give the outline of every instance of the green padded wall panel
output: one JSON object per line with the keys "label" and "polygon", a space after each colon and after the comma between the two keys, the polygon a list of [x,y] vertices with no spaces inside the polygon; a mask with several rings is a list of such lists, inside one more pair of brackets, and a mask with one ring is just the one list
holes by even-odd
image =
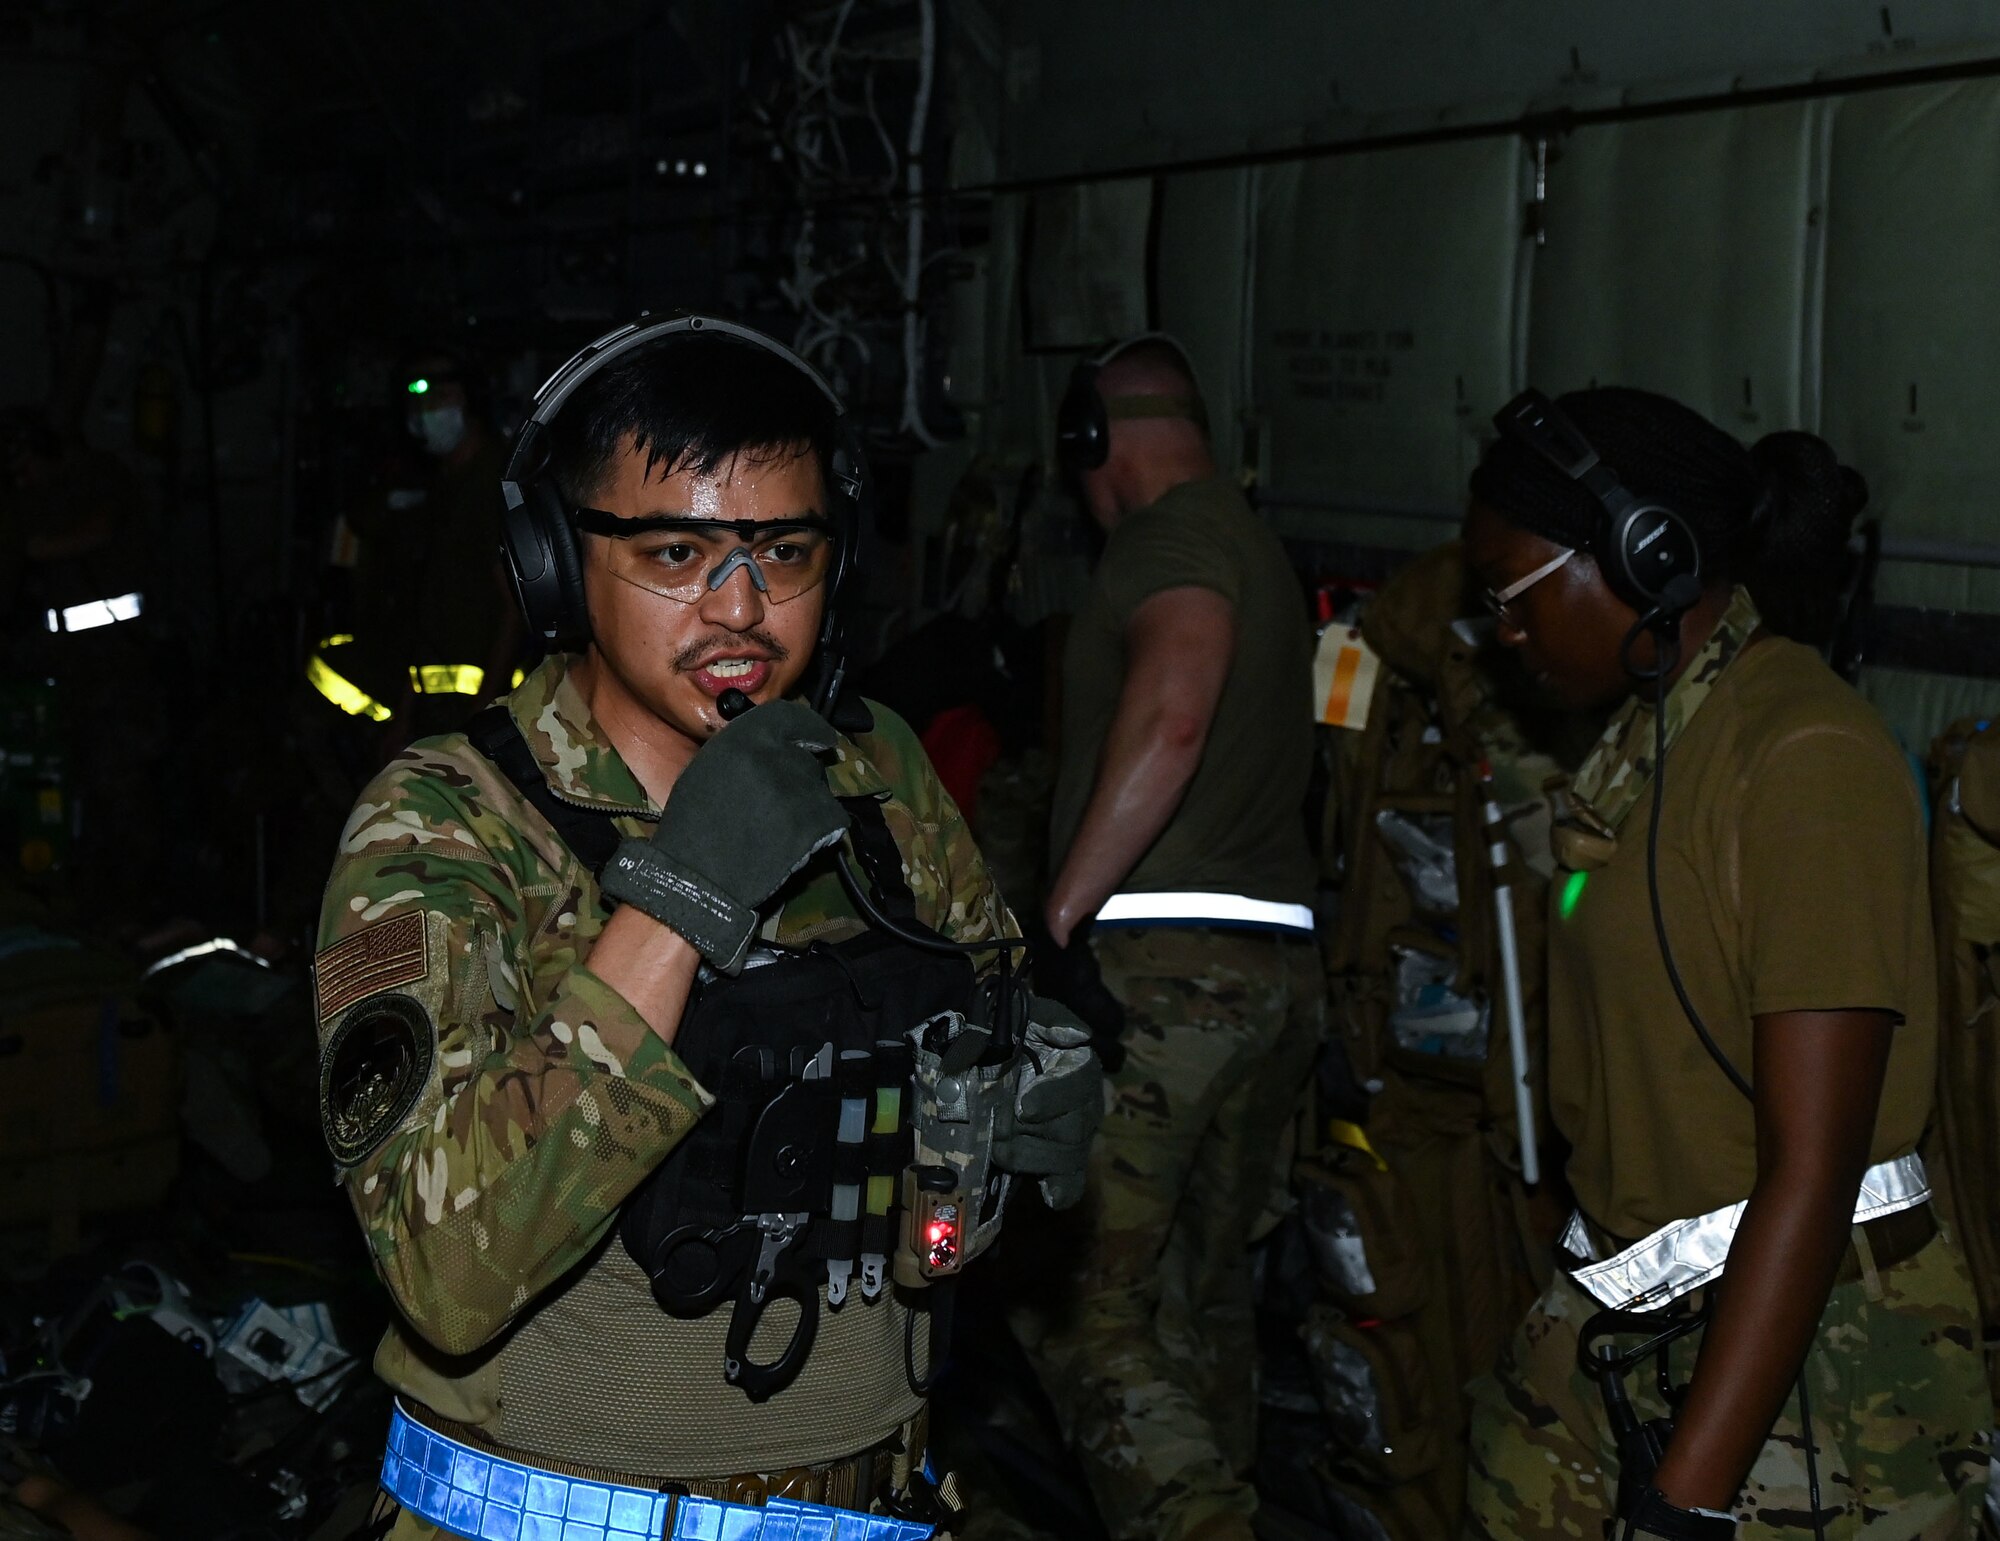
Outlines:
{"label": "green padded wall panel", "polygon": [[1978,714],[2000,715],[2000,681],[1882,668],[1863,668],[1859,683],[1862,694],[1876,706],[1905,747],[1920,756],[1926,755],[1935,736],[1959,717]]}
{"label": "green padded wall panel", "polygon": [[1026,256],[1027,338],[1029,347],[1085,349],[1105,339],[1145,329],[1149,313],[1147,250],[1153,212],[1154,184],[1150,177],[1069,186],[1037,194],[1033,201]]}
{"label": "green padded wall panel", "polygon": [[[1499,138],[1273,165],[1259,171],[1252,318],[1252,403],[1261,440],[1262,481],[1272,494],[1360,509],[1456,511],[1490,415],[1514,389],[1515,313],[1521,242],[1522,151],[1517,140]],[[1338,514],[1284,520],[1289,528],[1357,537]],[[1441,534],[1439,525],[1410,524],[1396,544],[1427,545]]]}
{"label": "green padded wall panel", "polygon": [[[1834,127],[1827,247],[1823,432],[1867,476],[1886,535],[1955,539],[2000,547],[2000,257],[2000,82],[1987,80],[1857,94],[1838,102]],[[1886,602],[2000,611],[2000,573],[1986,569],[1886,563],[1879,592]]]}
{"label": "green padded wall panel", "polygon": [[1170,177],[1161,184],[1156,259],[1158,326],[1174,334],[1191,353],[1208,404],[1218,464],[1229,471],[1240,464],[1241,414],[1248,350],[1244,332],[1247,264],[1249,259],[1251,173],[1241,169]]}
{"label": "green padded wall panel", "polygon": [[1535,251],[1528,343],[1529,378],[1553,395],[1595,382],[1639,386],[1676,396],[1746,439],[1806,421],[1809,407],[1807,364],[1816,283],[1815,149],[1823,108],[1806,103],[1586,128],[1551,146],[1545,212],[1546,243]]}

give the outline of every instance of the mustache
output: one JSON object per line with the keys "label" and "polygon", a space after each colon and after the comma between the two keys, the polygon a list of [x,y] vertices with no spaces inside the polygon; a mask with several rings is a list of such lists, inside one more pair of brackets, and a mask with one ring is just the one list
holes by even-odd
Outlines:
{"label": "mustache", "polygon": [[740,652],[746,644],[761,650],[771,662],[784,661],[789,655],[789,650],[769,632],[753,628],[745,632],[720,638],[701,639],[690,643],[677,652],[673,661],[674,668],[680,672],[691,672],[716,655],[727,652]]}

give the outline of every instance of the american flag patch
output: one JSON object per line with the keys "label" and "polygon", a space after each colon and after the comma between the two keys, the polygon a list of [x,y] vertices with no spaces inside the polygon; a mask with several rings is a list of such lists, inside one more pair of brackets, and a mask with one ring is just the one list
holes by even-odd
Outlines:
{"label": "american flag patch", "polygon": [[423,978],[427,971],[427,946],[423,913],[411,912],[376,923],[319,952],[313,965],[317,1020],[322,1022],[363,998]]}

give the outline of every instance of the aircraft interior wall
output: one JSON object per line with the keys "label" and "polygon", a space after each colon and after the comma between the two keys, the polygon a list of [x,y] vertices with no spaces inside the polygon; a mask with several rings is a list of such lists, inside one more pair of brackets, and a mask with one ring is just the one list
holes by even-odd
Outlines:
{"label": "aircraft interior wall", "polygon": [[[1222,449],[1288,537],[1345,548],[1423,549],[1449,534],[1495,407],[1528,382],[1554,392],[1600,382],[1645,386],[1681,397],[1747,441],[1789,426],[1821,431],[1869,480],[1883,547],[1875,598],[1895,616],[1979,627],[2000,614],[2000,435],[2000,293],[1987,272],[2000,232],[2000,79],[1973,76],[1884,89],[1863,71],[1786,100],[1633,116],[1566,129],[1554,118],[1428,143],[1252,159],[1251,163],[1029,187],[996,206],[994,266],[1019,277],[988,292],[986,351],[1010,385],[1003,410],[974,413],[984,448],[1002,461],[1044,455],[1047,414],[1070,362],[1095,341],[1152,324],[1183,335],[1202,374]],[[1886,636],[1863,672],[1863,686],[1913,748],[1992,694],[1990,680],[1952,673],[1950,656]]]}

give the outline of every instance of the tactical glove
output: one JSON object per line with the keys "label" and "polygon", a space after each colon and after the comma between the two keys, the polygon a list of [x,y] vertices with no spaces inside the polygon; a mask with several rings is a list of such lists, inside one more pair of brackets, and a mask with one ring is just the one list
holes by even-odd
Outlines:
{"label": "tactical glove", "polygon": [[1087,942],[1088,926],[1079,927],[1066,947],[1057,947],[1048,932],[1037,922],[1030,934],[1034,984],[1041,997],[1060,1003],[1088,1029],[1092,1048],[1106,1070],[1115,1074],[1123,1065],[1125,1054],[1122,1039],[1126,1024],[1124,1008],[1105,984],[1097,961]]}
{"label": "tactical glove", "polygon": [[1702,1509],[1682,1509],[1669,1502],[1655,1487],[1647,1486],[1630,1513],[1613,1527],[1618,1541],[1731,1541],[1736,1532],[1736,1521],[1733,1515]]}
{"label": "tactical glove", "polygon": [[652,838],[623,840],[602,875],[603,892],[660,920],[697,948],[710,963],[728,973],[738,972],[759,923],[758,909],[817,852],[835,843],[849,824],[848,816],[827,786],[821,758],[835,747],[836,733],[819,715],[800,703],[781,701],[764,705],[727,724],[697,752],[675,784]]}
{"label": "tactical glove", "polygon": [[1040,1177],[1043,1197],[1052,1209],[1067,1208],[1082,1196],[1090,1143],[1103,1117],[1103,1070],[1091,1048],[1090,1030],[1060,1003],[1034,996],[1012,1097],[1002,1104],[995,1117],[994,1162],[1007,1172]]}

